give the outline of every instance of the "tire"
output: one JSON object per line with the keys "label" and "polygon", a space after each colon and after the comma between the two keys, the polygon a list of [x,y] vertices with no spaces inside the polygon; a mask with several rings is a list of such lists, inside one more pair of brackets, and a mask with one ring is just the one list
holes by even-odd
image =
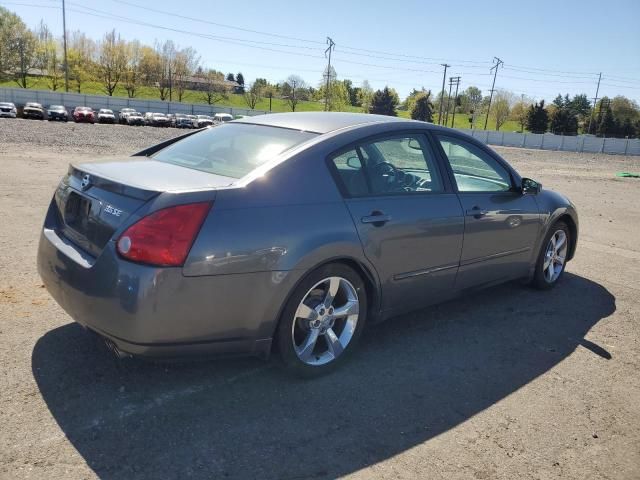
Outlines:
{"label": "tire", "polygon": [[[332,371],[344,363],[354,350],[365,326],[367,315],[367,294],[364,281],[356,271],[346,265],[335,263],[320,267],[308,274],[294,290],[287,301],[278,324],[276,335],[276,344],[285,367],[297,376],[308,378],[323,375]],[[326,294],[332,287],[337,293],[329,304]],[[331,315],[340,310],[343,315]]]}
{"label": "tire", "polygon": [[[536,263],[536,268],[530,285],[538,289],[545,290],[553,288],[563,276],[566,265],[568,249],[571,241],[570,235],[570,231],[566,223],[559,221],[551,226],[542,244]],[[556,246],[560,242],[560,246],[555,249],[552,245],[552,240],[554,238]],[[551,264],[547,263],[551,255]],[[553,266],[553,272],[549,269]]]}

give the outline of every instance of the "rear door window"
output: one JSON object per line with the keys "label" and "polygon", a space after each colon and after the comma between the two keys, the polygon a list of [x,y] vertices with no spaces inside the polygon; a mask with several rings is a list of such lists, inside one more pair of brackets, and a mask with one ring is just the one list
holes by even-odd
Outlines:
{"label": "rear door window", "polygon": [[410,195],[419,193],[442,192],[443,186],[433,154],[423,134],[411,134],[407,135],[399,135],[363,143],[330,159],[336,169],[344,191],[350,196],[383,195]]}

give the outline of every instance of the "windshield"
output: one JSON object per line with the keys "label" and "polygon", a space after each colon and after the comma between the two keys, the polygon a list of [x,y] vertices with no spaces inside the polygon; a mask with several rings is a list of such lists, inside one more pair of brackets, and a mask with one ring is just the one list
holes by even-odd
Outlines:
{"label": "windshield", "polygon": [[153,158],[160,161],[171,163],[185,167],[234,178],[240,178],[283,152],[316,136],[318,134],[288,129],[267,126],[236,123],[229,123],[188,137],[173,144],[156,153]]}

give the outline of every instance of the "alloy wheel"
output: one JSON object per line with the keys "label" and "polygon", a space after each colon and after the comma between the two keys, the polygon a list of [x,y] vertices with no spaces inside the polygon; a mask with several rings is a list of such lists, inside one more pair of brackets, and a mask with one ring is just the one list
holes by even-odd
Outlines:
{"label": "alloy wheel", "polygon": [[555,282],[559,277],[563,270],[568,248],[567,236],[564,230],[558,230],[550,237],[545,253],[543,267],[544,278],[546,282],[550,284]]}
{"label": "alloy wheel", "polygon": [[323,365],[331,362],[338,358],[348,346],[354,335],[359,317],[359,299],[356,289],[349,281],[341,277],[333,276],[324,279],[314,285],[303,298],[296,310],[291,332],[294,349],[297,356],[305,364],[315,366]]}

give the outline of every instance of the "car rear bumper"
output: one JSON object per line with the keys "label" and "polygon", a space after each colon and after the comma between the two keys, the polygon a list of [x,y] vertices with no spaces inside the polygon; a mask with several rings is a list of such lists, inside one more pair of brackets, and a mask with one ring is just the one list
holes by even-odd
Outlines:
{"label": "car rear bumper", "polygon": [[175,357],[204,354],[235,354],[265,356],[270,352],[271,339],[281,307],[292,284],[294,275],[284,272],[268,272],[192,277],[184,277],[181,268],[160,268],[133,263],[122,259],[117,254],[114,242],[110,241],[98,258],[91,257],[45,224],[40,240],[38,252],[38,269],[44,285],[55,300],[74,320],[113,342],[119,351],[135,355],[154,357]]}

